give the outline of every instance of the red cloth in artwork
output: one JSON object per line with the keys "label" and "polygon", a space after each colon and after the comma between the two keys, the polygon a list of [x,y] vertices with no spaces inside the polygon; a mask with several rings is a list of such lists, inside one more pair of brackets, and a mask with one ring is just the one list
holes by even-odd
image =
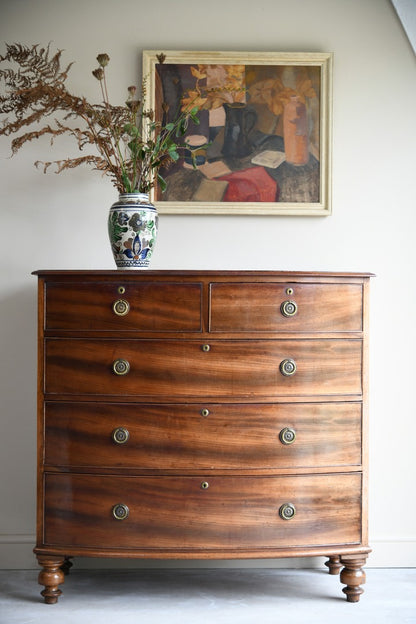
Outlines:
{"label": "red cloth in artwork", "polygon": [[222,201],[233,202],[274,202],[278,201],[279,189],[276,181],[271,178],[263,167],[256,166],[244,170],[236,171],[215,179],[228,181],[228,186]]}

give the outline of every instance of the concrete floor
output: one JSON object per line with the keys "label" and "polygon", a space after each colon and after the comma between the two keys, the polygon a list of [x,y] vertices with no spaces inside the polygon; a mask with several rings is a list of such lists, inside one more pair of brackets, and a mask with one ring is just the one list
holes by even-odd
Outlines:
{"label": "concrete floor", "polygon": [[335,622],[339,624],[416,624],[416,569],[367,569],[367,583],[359,604],[346,603],[339,578],[319,569],[212,569],[94,570],[78,569],[74,566],[62,587],[63,593],[57,605],[45,605],[40,597],[36,571],[0,571],[0,624],[57,624],[273,624],[286,624]]}

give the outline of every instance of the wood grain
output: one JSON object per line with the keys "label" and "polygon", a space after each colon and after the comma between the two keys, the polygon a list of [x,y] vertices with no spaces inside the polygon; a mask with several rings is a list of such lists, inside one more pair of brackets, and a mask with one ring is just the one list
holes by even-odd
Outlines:
{"label": "wood grain", "polygon": [[[210,287],[210,332],[236,332],[271,331],[288,332],[292,331],[313,332],[362,331],[362,284],[302,284],[289,282],[284,284],[254,283],[229,284],[225,283],[212,283]],[[281,304],[288,300],[295,302],[297,306],[297,313],[291,317],[284,317],[281,312]]]}
{"label": "wood grain", "polygon": [[[258,470],[274,468],[293,470],[299,468],[347,467],[356,469],[361,463],[361,407],[360,403],[282,404],[137,404],[82,402],[62,403],[48,402],[45,407],[45,465],[75,468],[106,468],[113,471],[123,469],[144,470]],[[113,442],[112,433],[116,427],[125,427],[130,434],[127,443],[120,445]],[[295,432],[295,441],[289,445],[282,444],[278,436],[284,427],[291,427]],[[204,409],[210,411],[206,417],[201,414]]]}
{"label": "wood grain", "polygon": [[[146,331],[201,331],[201,283],[192,284],[149,282],[127,282],[120,273],[119,281],[98,284],[90,281],[71,283],[52,282],[47,284],[46,291],[45,327],[49,330],[85,330],[96,331],[100,330],[113,331],[139,330]],[[120,299],[126,300],[131,308],[125,316],[117,316],[113,310],[113,304]],[[120,287],[124,288],[124,293],[119,292]]]}
{"label": "wood grain", "polygon": [[[209,340],[210,352],[203,352],[201,341],[149,340],[113,340],[51,339],[45,341],[46,364],[45,393],[50,394],[120,395],[172,397],[242,397],[249,396],[264,397],[351,394],[359,395],[362,391],[361,379],[362,345],[360,340],[249,340]],[[287,358],[294,358],[298,371],[291,377],[285,377],[279,370],[280,363]],[[112,364],[118,358],[126,359],[130,365],[130,372],[121,378],[113,373]]]}
{"label": "wood grain", "polygon": [[[48,520],[45,530],[45,545],[87,546],[98,548],[185,548],[200,549],[247,548],[276,548],[350,543],[359,543],[361,536],[361,474],[353,474],[283,477],[214,477],[205,479],[204,475],[192,477],[122,477],[58,474],[47,474],[45,490],[45,514]],[[290,520],[282,520],[279,515],[279,507],[288,501],[296,506],[296,516]],[[113,519],[112,508],[119,503],[127,504],[130,516],[124,520]],[[202,480],[209,482],[209,488],[204,491],[201,487]]]}

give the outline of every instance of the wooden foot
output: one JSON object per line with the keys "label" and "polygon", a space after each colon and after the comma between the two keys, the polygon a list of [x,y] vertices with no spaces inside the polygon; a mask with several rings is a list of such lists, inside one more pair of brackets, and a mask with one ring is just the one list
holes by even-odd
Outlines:
{"label": "wooden foot", "polygon": [[342,566],[341,561],[339,556],[333,556],[328,558],[330,559],[324,563],[328,567],[329,571],[329,574],[334,575],[338,575]]}
{"label": "wooden foot", "polygon": [[38,581],[40,585],[44,585],[45,589],[40,593],[44,598],[46,604],[55,604],[62,593],[58,586],[64,582],[64,573],[61,568],[64,563],[64,558],[44,555],[38,555],[37,558],[38,562],[43,568],[39,574]]}
{"label": "wooden foot", "polygon": [[366,575],[362,568],[365,565],[367,557],[364,555],[346,555],[340,557],[341,563],[345,566],[341,572],[340,579],[341,583],[347,585],[342,590],[346,595],[348,602],[359,602],[360,596],[364,591],[360,585],[365,583],[366,579]]}
{"label": "wooden foot", "polygon": [[64,573],[65,577],[67,575],[69,575],[71,567],[73,566],[73,563],[69,560],[73,558],[71,557],[65,557],[64,563],[62,564],[61,569]]}

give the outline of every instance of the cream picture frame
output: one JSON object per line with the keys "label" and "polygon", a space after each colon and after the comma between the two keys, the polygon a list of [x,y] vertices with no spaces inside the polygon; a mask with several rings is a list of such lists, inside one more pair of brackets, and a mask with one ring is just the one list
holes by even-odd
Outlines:
{"label": "cream picture frame", "polygon": [[146,80],[145,106],[155,112],[156,119],[176,114],[184,105],[199,107],[200,125],[189,128],[184,140],[196,166],[185,156],[162,173],[167,182],[166,194],[153,190],[152,198],[161,214],[233,214],[302,216],[326,216],[331,214],[332,68],[333,58],[331,53],[311,53],[164,51],[144,50],[143,55],[143,76]]}

